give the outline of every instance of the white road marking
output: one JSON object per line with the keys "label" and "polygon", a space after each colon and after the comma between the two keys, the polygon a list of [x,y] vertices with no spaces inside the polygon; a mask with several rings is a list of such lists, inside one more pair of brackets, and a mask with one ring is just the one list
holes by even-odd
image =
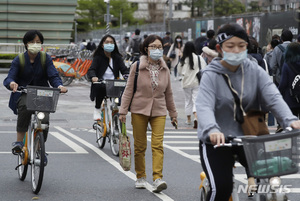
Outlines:
{"label": "white road marking", "polygon": [[16,133],[16,131],[0,131],[0,133],[2,133],[6,134],[7,132],[7,134],[10,133]]}
{"label": "white road marking", "polygon": [[[165,144],[199,144],[199,141],[164,141]],[[199,150],[199,147],[198,148]]]}
{"label": "white road marking", "polygon": [[[176,139],[189,138],[187,139],[198,139],[197,136],[164,136],[165,140],[167,138]],[[146,136],[149,138],[151,138],[151,136]],[[197,140],[198,142],[199,144],[199,141]]]}
{"label": "white road marking", "polygon": [[[134,181],[136,180],[136,175],[130,171],[124,171],[118,162],[113,159],[106,154],[98,148],[86,141],[82,139],[68,131],[58,126],[54,126],[55,128],[61,132],[62,132],[75,140],[83,144],[88,147],[92,150],[102,158],[108,162],[121,172],[127,176]],[[167,201],[173,201],[173,199],[163,193],[154,193],[154,195],[158,197],[162,200]],[[146,189],[151,192],[152,192],[152,185],[147,182]]]}
{"label": "white road marking", "polygon": [[[74,153],[83,154],[88,154],[88,152],[82,147],[70,140],[64,136],[57,132],[48,132],[59,140],[66,144],[68,146],[76,152]],[[62,153],[67,153],[65,152],[59,152]],[[53,152],[54,153],[59,153],[57,152]],[[47,152],[47,153],[51,153],[51,152]]]}

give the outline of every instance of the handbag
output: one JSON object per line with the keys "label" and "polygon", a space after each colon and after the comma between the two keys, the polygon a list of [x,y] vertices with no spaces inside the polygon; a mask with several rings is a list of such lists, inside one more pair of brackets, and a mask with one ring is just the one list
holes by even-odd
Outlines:
{"label": "handbag", "polygon": [[169,58],[173,58],[172,59],[176,58],[175,45],[174,45],[171,51]]}
{"label": "handbag", "polygon": [[201,67],[201,63],[199,55],[197,55],[198,59],[198,62],[199,70],[196,75],[197,78],[200,85],[201,75],[202,77]]}
{"label": "handbag", "polygon": [[131,153],[130,142],[130,138],[127,136],[126,131],[126,127],[125,123],[122,123],[122,132],[119,136],[119,162],[124,171],[129,171],[131,167]]}
{"label": "handbag", "polygon": [[245,112],[243,108],[239,97],[237,93],[232,86],[229,81],[229,79],[228,75],[226,75],[222,74],[234,98],[236,105],[237,105],[236,110],[235,118],[237,122],[241,124],[241,127],[243,131],[244,135],[253,135],[257,136],[269,134],[269,131],[266,123],[265,122],[265,113],[259,110],[251,110],[246,113]]}

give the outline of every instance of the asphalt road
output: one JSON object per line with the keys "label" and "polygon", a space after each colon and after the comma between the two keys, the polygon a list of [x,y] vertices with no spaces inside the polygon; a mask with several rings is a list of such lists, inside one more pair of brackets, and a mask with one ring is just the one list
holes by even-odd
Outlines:
{"label": "asphalt road", "polygon": [[[102,200],[106,201],[133,200],[138,201],[171,200],[188,201],[199,200],[199,188],[200,181],[199,174],[202,170],[199,158],[197,134],[195,129],[185,124],[183,92],[178,81],[172,80],[172,86],[176,104],[179,114],[179,129],[175,130],[169,121],[166,124],[166,130],[164,140],[164,179],[168,184],[168,189],[159,194],[151,193],[152,177],[152,162],[150,145],[151,135],[149,131],[148,136],[148,148],[146,154],[147,189],[142,190],[134,188],[135,174],[133,163],[130,171],[126,172],[120,167],[118,157],[113,156],[107,143],[102,151],[97,147],[95,133],[92,127],[93,122],[92,117],[94,103],[89,100],[89,83],[82,81],[73,82],[69,87],[69,93],[60,97],[56,113],[51,115],[51,125],[50,132],[46,146],[46,150],[49,155],[42,188],[38,195],[34,195],[31,191],[30,172],[24,182],[19,181],[17,173],[14,169],[17,163],[17,157],[11,154],[11,142],[15,141],[16,136],[15,131],[16,117],[7,106],[10,92],[0,85],[0,134],[1,138],[0,145],[0,170],[0,201],[24,201],[36,199],[47,201],[85,201]],[[289,194],[291,200],[299,200],[300,191],[299,174],[284,176],[282,182],[291,186],[293,193]],[[238,164],[234,171],[237,185],[244,185],[246,181],[245,169]],[[133,142],[129,115],[127,121],[128,134]],[[251,200],[243,193],[239,193],[240,200]],[[0,75],[1,84],[6,74]]]}

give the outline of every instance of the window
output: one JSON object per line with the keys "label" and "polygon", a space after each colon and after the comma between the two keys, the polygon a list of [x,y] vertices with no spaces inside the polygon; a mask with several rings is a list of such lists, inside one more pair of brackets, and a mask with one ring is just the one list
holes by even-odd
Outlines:
{"label": "window", "polygon": [[175,10],[182,10],[182,3],[179,3],[175,5]]}

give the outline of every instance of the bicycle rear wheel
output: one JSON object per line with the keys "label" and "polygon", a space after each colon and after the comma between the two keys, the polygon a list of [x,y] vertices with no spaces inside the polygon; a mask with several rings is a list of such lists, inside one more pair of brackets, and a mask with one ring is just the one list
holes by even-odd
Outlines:
{"label": "bicycle rear wheel", "polygon": [[37,132],[34,141],[33,148],[32,153],[33,151],[33,162],[31,165],[31,175],[32,191],[36,194],[38,194],[41,188],[43,179],[45,162],[45,145],[44,141],[43,132]]}
{"label": "bicycle rear wheel", "polygon": [[103,128],[102,124],[103,126],[103,122],[97,122],[95,127],[96,131],[96,137],[97,143],[99,148],[102,149],[104,146],[106,141],[106,137],[103,137],[103,132],[106,132],[106,130],[107,129]]}
{"label": "bicycle rear wheel", "polygon": [[110,141],[111,150],[113,154],[113,155],[118,156],[119,154],[119,135],[121,132],[121,121],[120,123],[118,114],[114,114],[114,115],[112,119],[112,130],[110,138],[111,138]]}
{"label": "bicycle rear wheel", "polygon": [[25,165],[22,164],[22,162],[25,156],[25,154],[23,151],[19,154],[18,155],[18,175],[20,180],[23,181],[25,180],[27,173],[28,167],[28,163]]}
{"label": "bicycle rear wheel", "polygon": [[200,201],[206,201],[207,194],[206,193],[205,189],[202,187],[200,190]]}

